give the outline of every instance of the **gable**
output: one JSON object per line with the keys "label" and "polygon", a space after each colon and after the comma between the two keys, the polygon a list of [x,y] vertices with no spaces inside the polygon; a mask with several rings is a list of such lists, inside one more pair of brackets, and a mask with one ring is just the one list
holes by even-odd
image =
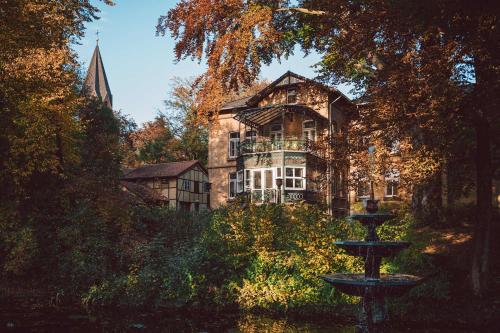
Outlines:
{"label": "gable", "polygon": [[208,174],[204,167],[201,166],[201,164],[198,164],[185,171],[178,176],[179,179],[185,179],[200,182],[208,182]]}
{"label": "gable", "polygon": [[308,85],[313,86],[328,93],[334,90],[320,83],[302,76],[296,74],[292,72],[288,71],[265,88],[256,94],[246,102],[248,106],[254,107],[258,105],[262,100],[270,95],[273,91],[287,88],[288,87],[292,87],[298,85],[302,85],[307,83]]}
{"label": "gable", "polygon": [[302,98],[298,98],[297,104],[307,105],[323,116],[327,117],[328,113],[328,103],[333,99],[347,107],[351,107],[355,105],[346,96],[336,89],[328,86],[318,81],[312,80],[289,71],[288,71],[259,92],[252,96],[230,102],[223,106],[221,111],[237,109],[259,108],[272,105],[287,104],[287,89],[294,88],[301,90],[298,94],[302,95]]}
{"label": "gable", "polygon": [[296,76],[289,74],[281,80],[276,84],[276,87],[292,85],[294,84],[306,82],[302,79]]}

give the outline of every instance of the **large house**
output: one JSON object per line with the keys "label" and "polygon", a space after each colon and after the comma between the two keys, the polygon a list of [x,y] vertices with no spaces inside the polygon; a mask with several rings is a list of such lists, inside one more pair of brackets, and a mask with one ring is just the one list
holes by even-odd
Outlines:
{"label": "large house", "polygon": [[126,171],[122,179],[122,186],[125,191],[140,195],[143,194],[137,190],[141,187],[145,187],[149,190],[154,192],[156,197],[171,209],[177,209],[194,212],[208,209],[210,201],[208,174],[205,169],[197,160],[189,161],[162,163],[142,166],[138,168]]}
{"label": "large house", "polygon": [[329,139],[333,133],[347,130],[349,114],[355,109],[355,105],[344,95],[335,89],[288,71],[257,94],[227,103],[220,111],[217,120],[209,129],[209,158],[208,163],[209,179],[212,184],[211,199],[211,207],[217,207],[241,196],[255,203],[289,203],[304,201],[326,205],[331,210],[348,210],[348,194],[345,186],[346,170],[332,170],[332,165],[328,161],[330,145]]}

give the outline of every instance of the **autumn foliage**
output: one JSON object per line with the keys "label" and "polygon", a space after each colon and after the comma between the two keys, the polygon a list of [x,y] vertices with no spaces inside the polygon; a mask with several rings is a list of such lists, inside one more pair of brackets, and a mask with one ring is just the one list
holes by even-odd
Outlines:
{"label": "autumn foliage", "polygon": [[497,6],[491,2],[447,1],[349,1],[303,0],[294,2],[288,1],[225,1],[183,0],[159,20],[157,31],[163,35],[169,31],[177,41],[176,59],[191,57],[199,60],[206,59],[208,65],[200,95],[209,112],[215,112],[220,104],[217,99],[223,92],[247,85],[258,76],[262,64],[292,53],[297,45],[307,52],[318,52],[323,57],[318,67],[319,77],[329,83],[347,82],[353,84],[361,100],[368,103],[361,107],[349,135],[356,142],[365,137],[381,147],[388,147],[394,142],[399,142],[403,165],[402,175],[413,189],[433,179],[449,161],[459,160],[462,156],[453,154],[461,142],[473,154],[468,155],[476,171],[477,201],[478,216],[475,233],[476,248],[471,271],[471,281],[476,294],[483,292],[488,279],[489,248],[492,213],[492,176],[498,165],[492,155],[498,145],[498,93],[500,78],[498,51],[500,36]]}

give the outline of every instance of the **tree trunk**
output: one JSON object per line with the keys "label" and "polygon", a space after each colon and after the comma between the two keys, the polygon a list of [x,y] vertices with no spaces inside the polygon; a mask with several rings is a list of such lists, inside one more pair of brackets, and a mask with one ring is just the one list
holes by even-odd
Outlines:
{"label": "tree trunk", "polygon": [[483,295],[486,290],[489,276],[489,261],[490,235],[492,215],[492,169],[491,146],[490,127],[487,120],[481,117],[476,126],[476,193],[477,191],[476,205],[477,211],[474,232],[474,249],[472,263],[471,275],[472,289],[475,295],[479,296]]}

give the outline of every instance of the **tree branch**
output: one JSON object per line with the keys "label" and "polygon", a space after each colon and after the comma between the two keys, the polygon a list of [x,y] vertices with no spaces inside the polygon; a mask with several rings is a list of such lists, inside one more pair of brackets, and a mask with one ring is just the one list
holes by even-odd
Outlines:
{"label": "tree branch", "polygon": [[307,9],[305,8],[296,7],[292,8],[280,8],[275,11],[282,12],[286,11],[289,12],[298,12],[306,14],[313,15],[322,16],[327,14],[327,12],[326,11],[314,10]]}

